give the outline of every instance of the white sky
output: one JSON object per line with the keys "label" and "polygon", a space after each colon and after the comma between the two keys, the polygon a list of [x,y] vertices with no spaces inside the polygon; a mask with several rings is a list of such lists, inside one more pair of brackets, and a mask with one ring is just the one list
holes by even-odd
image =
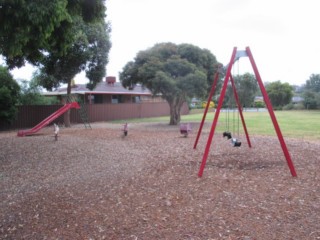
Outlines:
{"label": "white sky", "polygon": [[[107,69],[107,76],[116,76],[118,81],[118,74],[127,62],[133,60],[137,53],[161,42],[188,43],[208,49],[216,56],[217,60],[225,65],[229,62],[233,48],[238,46],[238,50],[244,50],[246,46],[250,47],[261,76],[264,82],[280,81],[298,85],[304,84],[311,74],[320,74],[320,66],[318,62],[320,50],[319,16],[320,0],[292,0],[288,1],[274,0],[132,0],[107,0],[107,19],[112,25],[111,39],[112,45],[109,55],[109,62]],[[242,57],[235,71],[241,74],[248,72],[253,73],[248,59]],[[16,78],[30,79],[31,71],[26,68],[12,71]],[[76,76],[76,83],[85,83],[84,74]]]}

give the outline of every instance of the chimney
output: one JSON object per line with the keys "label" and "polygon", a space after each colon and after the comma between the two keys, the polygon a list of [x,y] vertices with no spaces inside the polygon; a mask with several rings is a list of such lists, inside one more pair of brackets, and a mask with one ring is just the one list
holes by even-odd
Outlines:
{"label": "chimney", "polygon": [[107,76],[106,79],[107,84],[110,85],[114,85],[114,84],[116,81],[116,77],[112,76]]}

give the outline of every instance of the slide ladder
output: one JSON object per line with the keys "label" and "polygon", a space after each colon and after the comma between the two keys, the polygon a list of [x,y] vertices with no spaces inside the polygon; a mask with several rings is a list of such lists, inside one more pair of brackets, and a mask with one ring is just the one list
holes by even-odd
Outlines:
{"label": "slide ladder", "polygon": [[78,109],[78,114],[79,112],[80,118],[81,118],[86,129],[92,129],[90,124],[89,119],[86,108],[86,105],[82,103],[81,104],[80,103],[81,107],[82,108]]}
{"label": "slide ladder", "polygon": [[[84,103],[80,102],[80,106],[81,106],[78,110],[79,115],[86,129],[90,129],[92,130],[89,120],[88,113],[87,115],[86,105]],[[67,102],[79,102],[77,97],[71,95],[68,95],[66,96]]]}

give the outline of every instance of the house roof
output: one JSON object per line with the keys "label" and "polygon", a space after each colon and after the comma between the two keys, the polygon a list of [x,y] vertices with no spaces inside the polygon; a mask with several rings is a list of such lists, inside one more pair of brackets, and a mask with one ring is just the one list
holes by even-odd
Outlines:
{"label": "house roof", "polygon": [[[117,94],[126,95],[144,95],[151,96],[152,94],[150,90],[140,85],[136,85],[133,90],[131,90],[124,88],[120,82],[116,82],[113,84],[108,83],[104,81],[101,82],[100,81],[92,91],[87,88],[85,84],[78,84],[74,85],[71,89],[71,93],[74,94],[108,94],[119,95]],[[45,95],[50,96],[63,95],[67,95],[67,89],[68,88],[64,87],[51,92],[46,92],[42,94]]]}

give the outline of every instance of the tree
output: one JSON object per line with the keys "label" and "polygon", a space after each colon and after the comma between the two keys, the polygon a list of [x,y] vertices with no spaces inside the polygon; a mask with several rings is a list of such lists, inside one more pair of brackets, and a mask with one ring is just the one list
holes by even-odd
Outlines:
{"label": "tree", "polygon": [[32,77],[31,81],[23,80],[19,80],[20,90],[21,88],[20,93],[19,104],[22,105],[44,105],[59,104],[59,100],[55,97],[46,97],[42,95],[41,94],[41,88],[38,83],[36,78]]}
{"label": "tree", "polygon": [[291,86],[287,83],[283,83],[283,84],[279,81],[275,81],[277,82],[272,82],[266,85],[266,90],[270,99],[271,102],[274,107],[282,107],[285,105],[290,103],[293,96],[293,90]]}
{"label": "tree", "polygon": [[74,27],[74,31],[77,36],[72,46],[67,51],[65,55],[60,56],[53,52],[48,53],[42,62],[42,66],[38,77],[42,86],[43,86],[49,90],[59,87],[60,84],[69,84],[68,93],[69,95],[70,91],[71,80],[75,77],[74,76],[84,70],[89,80],[88,86],[92,90],[98,82],[106,75],[105,67],[108,62],[108,55],[111,45],[109,38],[109,31],[110,33],[109,25],[103,22],[86,23],[81,20],[83,19],[76,18],[77,23]]}
{"label": "tree", "polygon": [[29,0],[27,1],[15,0],[1,2],[0,13],[0,54],[4,56],[6,63],[10,69],[23,66],[26,61],[34,65],[39,65],[43,57],[49,52],[55,52],[56,55],[63,56],[73,44],[77,36],[74,31],[75,18],[78,16],[85,22],[92,22],[105,17],[105,0],[82,0],[78,1],[72,0]]}
{"label": "tree", "polygon": [[314,92],[315,91],[306,90],[303,94],[304,101],[303,102],[305,108],[308,109],[315,109],[320,108],[320,93]]}
{"label": "tree", "polygon": [[135,58],[135,60],[127,63],[120,74],[120,80],[123,86],[131,88],[136,84],[140,83],[144,86],[151,90],[154,95],[160,94],[168,103],[170,107],[170,125],[177,125],[180,121],[180,110],[183,104],[188,98],[197,97],[203,97],[207,94],[208,86],[212,81],[215,70],[216,57],[207,50],[188,44],[159,43],[155,45],[151,48],[144,51],[140,51]]}
{"label": "tree", "polygon": [[[77,73],[84,71],[89,79],[88,87],[91,89],[105,76],[106,72],[105,68],[108,62],[108,55],[111,45],[109,35],[111,30],[109,24],[105,22],[105,9],[104,0],[84,0],[80,1],[68,0],[54,0],[54,4],[50,2],[48,6],[52,12],[58,11],[63,15],[67,15],[67,18],[61,18],[59,24],[53,25],[51,31],[46,32],[47,39],[35,46],[35,51],[29,49],[29,45],[23,46],[18,44],[17,49],[20,46],[19,54],[14,55],[16,46],[10,53],[3,51],[7,55],[7,63],[11,66],[19,66],[26,60],[39,66],[40,70],[36,77],[38,82],[44,87],[49,90],[57,87],[61,84],[68,84],[68,95],[71,91],[71,81]],[[42,3],[38,6],[34,6],[35,1],[31,0],[23,3],[21,7],[14,11],[6,11],[8,17],[18,11],[17,16],[21,16],[22,21],[26,9],[30,10],[32,16],[36,18],[31,8],[41,8]],[[42,29],[42,22],[36,25],[37,21],[41,21],[42,17],[36,20],[31,19],[25,27],[28,28]],[[22,31],[21,36],[25,36],[25,41],[29,41],[29,32]],[[70,126],[69,111],[65,119],[65,125]],[[7,23],[8,27],[14,27],[14,24]],[[5,6],[10,10],[10,6]],[[10,35],[13,39],[15,37]],[[55,8],[61,8],[60,10]]]}
{"label": "tree", "polygon": [[258,83],[254,75],[249,73],[245,73],[245,74],[240,76],[239,83],[238,82],[239,88],[239,98],[242,105],[243,106],[249,107],[253,105],[257,90],[258,90]]}
{"label": "tree", "polygon": [[315,92],[320,93],[320,74],[312,74],[306,82],[305,89],[311,91]]}
{"label": "tree", "polygon": [[[83,0],[79,1],[71,0],[54,0],[50,1],[38,0],[21,1],[19,0],[14,0],[1,3],[0,12],[0,54],[4,56],[7,64],[10,68],[23,66],[26,60],[34,65],[40,66],[41,71],[38,78],[45,88],[50,89],[57,86],[61,83],[68,83],[68,94],[71,90],[70,84],[72,77],[84,69],[89,80],[88,86],[92,89],[105,75],[105,67],[108,61],[108,53],[111,46],[109,38],[110,28],[109,24],[105,22],[105,0]],[[69,111],[65,121],[66,126],[70,126],[69,115]]]}
{"label": "tree", "polygon": [[[57,87],[62,83],[68,84],[67,91],[68,96],[71,92],[71,82],[75,75],[84,70],[89,80],[88,88],[93,89],[99,81],[100,82],[106,73],[105,67],[108,62],[108,53],[111,46],[109,38],[109,31],[110,33],[109,25],[104,22],[104,18],[92,23],[86,23],[79,18],[76,18],[77,23],[74,27],[74,31],[77,37],[72,47],[68,49],[65,55],[61,56],[58,55],[53,52],[48,54],[42,61],[43,65],[40,69],[40,72],[38,78],[42,86],[49,90]],[[65,119],[65,125],[70,127],[69,111]]]}
{"label": "tree", "polygon": [[0,66],[0,121],[10,122],[10,121],[14,120],[17,112],[17,108],[16,106],[18,102],[20,88],[18,84],[13,78],[13,77],[10,73],[6,67]]}
{"label": "tree", "polygon": [[[253,105],[255,96],[258,89],[258,84],[256,78],[255,80],[255,76],[249,73],[245,73],[244,75],[238,75],[234,77],[234,80],[239,99],[240,103],[243,107],[249,107]],[[234,94],[231,86],[229,84],[228,89],[226,96],[226,99],[229,104],[228,103],[229,106],[233,105],[235,101],[234,98]]]}
{"label": "tree", "polygon": [[[72,42],[73,36],[69,30],[70,26],[72,26],[72,19],[68,10],[68,0],[53,0],[49,1],[41,0],[31,0],[27,1],[13,0],[1,2],[0,13],[0,54],[4,56],[7,64],[9,68],[20,67],[27,61],[37,66],[44,52],[50,49],[54,49],[61,54],[63,53],[70,42]],[[62,34],[57,40],[58,33]],[[64,30],[63,34],[60,33],[63,28]]]}

